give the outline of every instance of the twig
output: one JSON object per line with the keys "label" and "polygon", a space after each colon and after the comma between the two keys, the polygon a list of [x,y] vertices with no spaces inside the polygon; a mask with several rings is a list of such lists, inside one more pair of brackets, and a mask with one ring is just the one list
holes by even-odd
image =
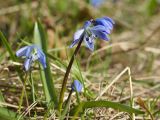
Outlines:
{"label": "twig", "polygon": [[[0,106],[6,106],[14,108],[20,108],[18,106],[11,104],[3,102],[0,101]],[[21,108],[24,108],[22,105]]]}
{"label": "twig", "polygon": [[19,117],[18,120],[20,120],[22,116],[26,116],[30,111],[31,109],[37,105],[37,101],[36,101],[29,106],[27,108]]}
{"label": "twig", "polygon": [[124,73],[128,71],[128,67],[126,67],[119,75],[118,74],[114,80],[112,80],[112,81],[109,85],[104,88],[104,90],[102,90],[102,91],[99,95],[95,100],[97,100],[111,87],[118,79],[119,81],[119,79]]}
{"label": "twig", "polygon": [[[128,68],[127,66],[128,70],[127,69],[129,77],[130,91],[130,97],[131,107],[134,108],[134,104],[133,91],[132,84],[131,71],[129,67]],[[135,115],[136,114],[132,113],[132,120],[135,120]]]}
{"label": "twig", "polygon": [[[131,103],[131,107],[134,108],[133,92],[132,83],[131,75],[131,71],[129,67],[127,67],[117,76],[116,77],[108,86],[107,85],[105,89],[104,87],[104,89],[96,99],[97,100],[111,87],[122,75],[126,72],[128,72],[129,79],[130,91],[130,97]],[[135,120],[135,115],[133,112],[132,117],[132,119]]]}

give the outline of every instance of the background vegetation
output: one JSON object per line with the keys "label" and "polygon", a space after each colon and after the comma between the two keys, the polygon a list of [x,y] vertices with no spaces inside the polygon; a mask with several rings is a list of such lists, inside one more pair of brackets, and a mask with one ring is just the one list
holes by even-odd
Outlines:
{"label": "background vegetation", "polygon": [[[82,46],[74,64],[67,84],[69,89],[71,82],[75,79],[82,81],[85,86],[83,93],[80,94],[81,101],[100,100],[106,100],[130,105],[130,99],[133,97],[132,103],[134,107],[145,112],[143,115],[135,115],[135,119],[160,119],[160,57],[160,4],[159,0],[107,0],[98,7],[94,7],[89,1],[81,0],[6,0],[0,2],[0,29],[2,33],[0,33],[0,106],[0,117],[3,119],[14,119],[18,112],[18,118],[35,119],[57,119],[56,112],[53,108],[52,110],[52,103],[46,104],[47,100],[43,92],[44,85],[41,80],[38,69],[38,64],[35,65],[32,71],[32,76],[26,84],[27,97],[22,97],[24,85],[24,81],[18,77],[18,75],[24,77],[25,73],[23,69],[23,60],[18,60],[15,56],[15,52],[20,48],[31,43],[36,43],[38,38],[37,34],[41,36],[42,45],[46,44],[48,48],[46,50],[51,72],[49,79],[53,82],[56,89],[56,93],[60,92],[61,85],[66,68],[66,67],[74,49],[70,49],[67,47],[71,44],[74,32],[82,26],[85,20],[93,19],[98,17],[107,16],[111,17],[116,23],[110,37],[111,39],[108,43],[101,40],[96,40],[95,52],[91,52],[86,48]],[[108,119],[112,120],[123,119],[131,119],[130,114],[126,111],[124,112],[110,108],[101,107],[99,108],[92,108],[86,109],[83,115],[86,119]],[[74,93],[71,102],[76,105],[76,96]],[[39,28],[40,29],[35,29],[35,22],[39,20]],[[48,40],[43,44],[43,38]],[[33,82],[34,88],[29,82]],[[7,44],[11,47],[10,52]],[[3,42],[6,37],[6,43]],[[65,95],[67,99],[68,92]],[[40,31],[36,34],[38,30]]]}

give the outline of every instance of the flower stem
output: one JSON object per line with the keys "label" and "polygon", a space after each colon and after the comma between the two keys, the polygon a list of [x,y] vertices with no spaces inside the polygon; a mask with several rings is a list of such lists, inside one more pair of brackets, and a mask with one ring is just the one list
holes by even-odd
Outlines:
{"label": "flower stem", "polygon": [[63,109],[62,113],[60,117],[60,120],[64,120],[65,117],[69,108],[71,99],[71,94],[72,96],[73,91],[71,90],[66,101],[66,103],[64,107],[64,111]]}
{"label": "flower stem", "polygon": [[83,33],[79,39],[80,39],[80,40],[71,58],[68,66],[64,77],[61,90],[60,94],[59,101],[58,109],[61,114],[61,112],[62,106],[64,97],[65,89],[66,91],[66,86],[69,74],[72,66],[75,58],[79,50],[83,40],[84,35]]}

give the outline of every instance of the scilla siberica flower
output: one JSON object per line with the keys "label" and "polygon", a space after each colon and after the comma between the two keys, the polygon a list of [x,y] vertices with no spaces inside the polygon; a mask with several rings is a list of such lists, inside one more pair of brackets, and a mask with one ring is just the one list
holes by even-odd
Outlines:
{"label": "scilla siberica flower", "polygon": [[74,81],[71,86],[71,90],[74,91],[81,92],[82,90],[82,85],[80,81],[78,80],[74,80]]}
{"label": "scilla siberica flower", "polygon": [[[113,26],[115,23],[111,18],[107,17],[104,17],[102,18],[98,18],[94,20],[86,21],[82,29],[80,29],[76,32],[75,33],[73,39],[74,39],[71,45],[70,44],[70,48],[71,48],[81,40],[79,39],[83,39],[85,41],[86,47],[88,47],[92,52],[94,49],[94,40],[97,38],[103,39],[103,40],[107,41],[109,40],[109,36],[108,36],[111,32],[112,28],[113,30]],[[80,37],[83,35],[83,38]]]}
{"label": "scilla siberica flower", "polygon": [[104,1],[105,0],[90,0],[90,4],[94,6],[95,7],[99,7]]}
{"label": "scilla siberica flower", "polygon": [[32,46],[26,46],[22,48],[21,48],[16,52],[16,56],[20,57],[24,57],[25,59],[24,66],[26,71],[28,71],[30,68],[33,62],[37,60],[42,64],[43,68],[46,68],[46,59],[45,55],[42,51],[41,49],[34,45],[30,45]]}

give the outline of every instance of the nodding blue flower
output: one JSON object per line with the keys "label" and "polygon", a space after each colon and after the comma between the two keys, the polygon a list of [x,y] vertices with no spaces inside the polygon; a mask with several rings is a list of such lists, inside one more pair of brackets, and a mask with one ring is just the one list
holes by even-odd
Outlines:
{"label": "nodding blue flower", "polygon": [[101,4],[105,1],[103,0],[90,0],[90,4],[94,6],[95,7],[99,7],[101,5],[103,5]]}
{"label": "nodding blue flower", "polygon": [[[83,28],[80,29],[76,32],[75,33],[73,39],[74,39],[71,45],[70,44],[70,48],[71,48],[81,40],[79,39],[83,39],[85,41],[86,47],[88,47],[92,52],[94,49],[94,41],[97,37],[98,38],[108,41],[109,40],[109,36],[108,36],[111,32],[111,31],[113,28],[113,26],[115,23],[111,18],[107,17],[101,17],[103,18],[98,18],[94,20],[86,21],[84,24]],[[83,37],[83,38],[80,37],[84,36]]]}
{"label": "nodding blue flower", "polygon": [[22,48],[21,48],[16,52],[16,56],[19,57],[24,57],[25,59],[24,66],[26,71],[28,71],[30,68],[33,62],[37,60],[42,64],[43,68],[46,68],[46,59],[45,55],[42,51],[41,49],[34,45],[29,45],[31,46],[26,46]]}
{"label": "nodding blue flower", "polygon": [[107,34],[110,34],[110,30],[114,29],[113,28],[113,26],[115,23],[111,18],[107,17],[101,17],[103,18],[98,18],[94,20],[93,19],[93,23],[96,27],[96,25],[101,25],[105,27],[107,32],[109,33]]}
{"label": "nodding blue flower", "polygon": [[71,90],[74,91],[81,92],[82,91],[82,87],[83,87],[80,81],[78,80],[74,80],[74,81],[71,86]]}

